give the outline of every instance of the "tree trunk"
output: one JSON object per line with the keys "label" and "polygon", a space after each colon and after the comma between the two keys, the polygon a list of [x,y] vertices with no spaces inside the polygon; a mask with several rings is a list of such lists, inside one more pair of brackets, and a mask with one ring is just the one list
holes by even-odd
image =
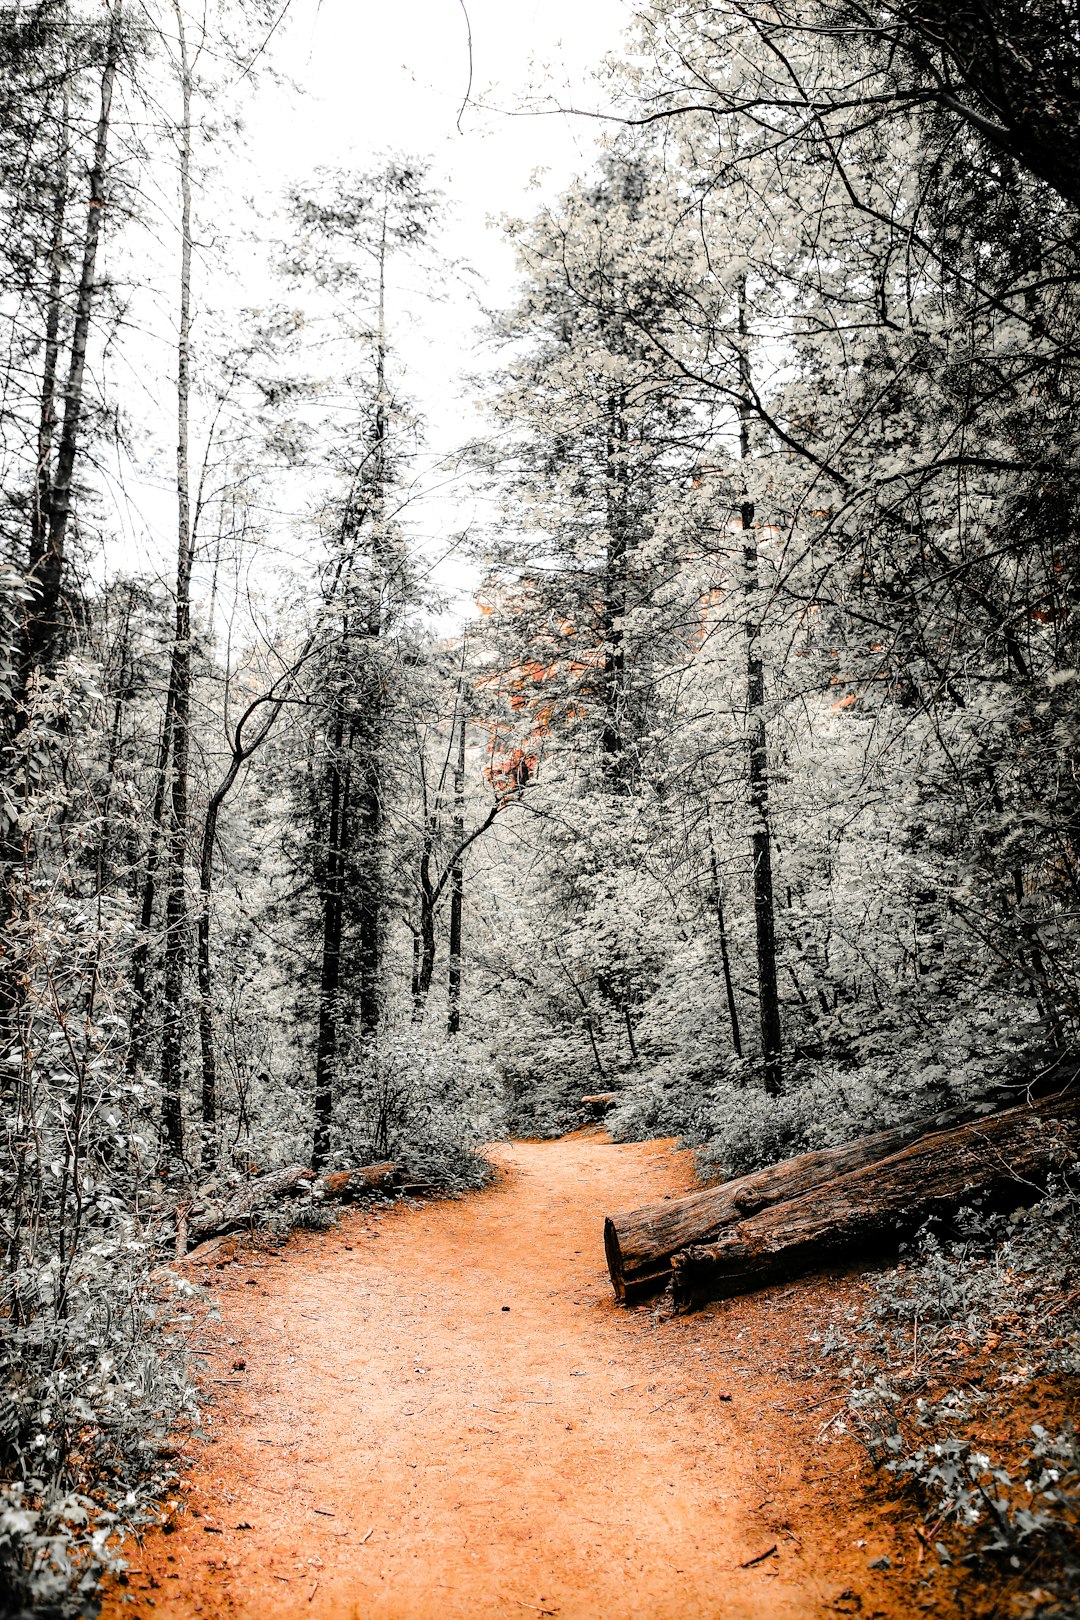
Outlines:
{"label": "tree trunk", "polygon": [[112,697],[112,710],[106,759],[104,792],[101,797],[100,824],[96,864],[95,893],[100,896],[107,892],[107,876],[113,856],[112,804],[116,781],[123,728],[124,710],[131,688],[131,619],[136,588],[129,586],[118,638],[119,665]]}
{"label": "tree trunk", "polygon": [[627,786],[624,726],[626,665],[624,617],[626,612],[629,511],[628,431],[623,397],[614,394],[608,399],[605,479],[607,547],[601,629],[604,649],[604,667],[602,753],[604,770],[612,785],[624,792]]}
{"label": "tree trunk", "polygon": [[173,692],[170,680],[159,741],[153,805],[142,888],[138,928],[131,966],[131,994],[126,1072],[130,1079],[136,1072],[146,1057],[146,994],[150,962],[150,938],[156,894],[156,881],[168,785],[172,738]]}
{"label": "tree trunk", "polygon": [[933,1117],[906,1122],[879,1133],[836,1147],[806,1153],[718,1185],[611,1216],[605,1220],[604,1243],[612,1284],[618,1299],[627,1300],[657,1291],[669,1282],[673,1255],[689,1246],[709,1243],[749,1214],[800,1197],[809,1190],[881,1161],[931,1133],[963,1125],[972,1119],[972,1109],[956,1108]]}
{"label": "tree trunk", "polygon": [[216,1140],[218,1105],[216,1059],[213,1025],[211,948],[210,943],[210,919],[213,867],[213,853],[220,807],[239,770],[240,762],[234,758],[223,783],[209,801],[203,827],[199,871],[200,894],[197,927],[197,980],[199,1003],[198,1015],[201,1069],[202,1163],[209,1168],[217,1161]]}
{"label": "tree trunk", "polygon": [[394,1178],[396,1167],[391,1161],[330,1173],[319,1178],[313,1185],[314,1197],[349,1202],[367,1193],[387,1188]]}
{"label": "tree trunk", "polygon": [[360,1029],[362,1034],[373,1039],[381,1024],[385,916],[382,789],[379,767],[383,730],[384,695],[378,648],[386,627],[383,596],[389,573],[386,500],[390,422],[387,384],[386,281],[388,197],[384,195],[382,227],[379,245],[376,350],[376,390],[372,479],[371,576],[366,627],[372,649],[368,702],[363,735],[362,784],[358,806],[358,834],[360,847],[358,908]]}
{"label": "tree trunk", "polygon": [[[365,756],[357,765],[364,778],[357,811],[357,828],[359,849],[357,909],[358,915],[359,1023],[363,1036],[375,1037],[381,1022],[384,927],[382,840],[382,809],[376,762],[379,726],[365,727]],[[376,695],[374,702],[381,703],[381,695]]]}
{"label": "tree trunk", "polygon": [[187,957],[186,865],[189,804],[188,790],[191,647],[190,585],[192,552],[188,442],[190,383],[191,273],[192,248],[190,163],[191,155],[191,77],[182,11],[174,1],[181,65],[182,115],[180,132],[181,262],[177,389],[177,473],[178,537],[175,624],[169,687],[173,700],[173,744],[163,983],[161,1076],[163,1140],[169,1154],[183,1158],[183,1010]]}
{"label": "tree trunk", "polygon": [[435,918],[438,892],[431,873],[431,867],[434,839],[434,814],[426,818],[424,843],[421,853],[419,873],[420,910],[419,945],[420,952],[416,975],[413,1009],[413,1022],[422,1021],[434,973],[436,950]]}
{"label": "tree trunk", "polygon": [[464,685],[463,681],[459,691],[460,710],[456,767],[454,778],[454,814],[452,826],[452,839],[458,853],[451,870],[451,896],[449,930],[448,1009],[447,1030],[451,1037],[459,1033],[461,1022],[463,915],[464,889],[464,828],[466,741],[466,719],[464,699]]}
{"label": "tree trunk", "polygon": [[96,263],[105,206],[105,180],[113,94],[121,44],[120,5],[110,10],[110,30],[101,84],[100,103],[89,182],[90,194],[81,270],[76,299],[69,365],[64,397],[64,415],[57,452],[56,467],[48,500],[48,522],[42,547],[31,559],[30,582],[32,596],[26,611],[24,674],[47,665],[55,654],[61,628],[58,616],[61,601],[66,540],[72,505],[73,479],[79,444],[87,348],[95,301]]}
{"label": "tree trunk", "polygon": [[344,916],[345,868],[347,859],[347,827],[349,811],[349,781],[343,759],[344,723],[339,711],[332,740],[331,756],[327,771],[327,832],[321,900],[322,936],[314,1106],[313,1166],[318,1170],[326,1162],[330,1146],[341,1015],[341,963]]}
{"label": "tree trunk", "polygon": [[223,1203],[209,1203],[203,1208],[194,1205],[188,1217],[189,1232],[192,1237],[201,1238],[221,1232],[250,1220],[253,1214],[276,1198],[293,1191],[301,1184],[312,1180],[313,1172],[307,1166],[293,1165],[263,1176],[237,1189]]}
{"label": "tree trunk", "polygon": [[884,1159],[842,1175],[733,1224],[713,1242],[684,1249],[672,1259],[673,1293],[676,1304],[685,1309],[699,1296],[724,1297],[752,1290],[856,1253],[863,1255],[913,1233],[931,1215],[949,1215],[976,1196],[1030,1198],[1032,1184],[1073,1161],[1080,1141],[1080,1097],[1068,1094],[927,1136]]}
{"label": "tree trunk", "polygon": [[52,456],[57,414],[56,386],[59,368],[60,328],[62,309],[63,237],[69,186],[67,151],[69,132],[67,86],[65,82],[63,98],[63,111],[58,142],[57,179],[53,213],[44,356],[43,363],[37,458],[31,532],[30,571],[34,573],[46,553],[52,488]]}
{"label": "tree trunk", "polygon": [[[252,701],[239,719],[232,737],[232,754],[225,774],[208,800],[202,835],[199,868],[200,894],[197,933],[197,977],[199,997],[199,1030],[202,1073],[201,1110],[203,1133],[203,1163],[213,1165],[217,1155],[216,1131],[218,1114],[217,1077],[213,1022],[211,943],[211,905],[214,849],[220,811],[242,768],[267,738],[286,699],[272,688],[268,694]],[[261,706],[269,705],[269,712],[251,742],[244,742],[244,728]],[[293,670],[280,679],[285,685],[306,658],[312,644],[310,637]]]}
{"label": "tree trunk", "polygon": [[742,1058],[742,1048],[740,1027],[731,969],[723,897],[712,829],[711,810],[706,811],[706,825],[709,853],[711,886],[710,903],[717,920],[721,961],[733,1053],[738,1057]]}
{"label": "tree trunk", "polygon": [[[745,499],[740,510],[743,539],[744,586],[747,605],[745,627],[747,660],[748,782],[752,827],[753,884],[758,980],[761,1051],[766,1094],[778,1095],[782,1088],[782,1043],[777,975],[769,788],[761,614],[757,599],[759,585],[757,540],[754,525],[754,505]],[[740,404],[740,456],[744,463],[749,459],[752,413],[749,361],[747,350],[746,294],[745,277],[739,286],[740,381],[743,389]]]}
{"label": "tree trunk", "polygon": [[[64,396],[64,410],[54,474],[50,480],[48,463],[56,417],[55,380],[59,366],[60,272],[64,204],[58,193],[54,219],[38,445],[28,561],[29,598],[24,607],[16,669],[0,727],[0,753],[16,805],[24,798],[24,783],[15,744],[27,725],[29,691],[36,672],[48,669],[59,648],[66,540],[72,505],[72,484],[80,440],[87,345],[95,303],[97,255],[105,206],[105,181],[113,95],[121,45],[121,15],[118,3],[109,8],[109,34],[101,80],[99,111],[89,176],[89,196],[80,276],[75,293],[73,330]],[[26,833],[12,818],[0,840],[0,1057],[17,1041],[24,969],[15,922],[22,910],[22,873],[30,854]]]}

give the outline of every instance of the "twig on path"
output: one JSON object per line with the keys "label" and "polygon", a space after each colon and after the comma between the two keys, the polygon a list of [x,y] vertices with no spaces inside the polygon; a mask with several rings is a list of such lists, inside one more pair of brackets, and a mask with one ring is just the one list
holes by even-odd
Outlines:
{"label": "twig on path", "polygon": [[555,1615],[559,1612],[557,1608],[548,1608],[521,1600],[511,1595],[510,1601],[528,1609],[544,1614],[551,1615]]}
{"label": "twig on path", "polygon": [[360,1540],[359,1545],[364,1545],[372,1535],[375,1527],[373,1525]]}
{"label": "twig on path", "polygon": [[820,1427],[815,1438],[815,1444],[819,1443],[826,1432],[838,1422],[845,1415],[843,1408],[824,1423]]}
{"label": "twig on path", "polygon": [[1044,1320],[1047,1320],[1057,1315],[1063,1310],[1080,1298],[1080,1289],[1078,1289],[1059,1302],[1056,1306],[1046,1313]]}
{"label": "twig on path", "polygon": [[316,1580],[308,1596],[308,1603],[312,1602],[320,1584],[318,1580]]}
{"label": "twig on path", "polygon": [[778,1551],[777,1543],[773,1543],[766,1549],[762,1552],[746,1561],[740,1563],[739,1567],[742,1569],[749,1569],[763,1562]]}

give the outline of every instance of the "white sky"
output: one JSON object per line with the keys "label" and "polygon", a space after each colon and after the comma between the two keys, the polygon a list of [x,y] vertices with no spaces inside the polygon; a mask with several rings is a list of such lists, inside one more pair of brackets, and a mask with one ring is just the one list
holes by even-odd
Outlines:
{"label": "white sky", "polygon": [[[477,295],[489,309],[513,299],[514,257],[497,226],[501,215],[527,216],[592,165],[604,124],[567,115],[512,116],[526,104],[603,106],[604,91],[589,79],[606,54],[622,51],[622,32],[632,15],[632,0],[466,0],[473,43],[472,97],[456,125],[469,78],[468,31],[460,0],[387,0],[294,0],[265,57],[294,81],[297,91],[263,77],[246,110],[247,152],[218,182],[215,191],[235,185],[237,197],[250,189],[268,212],[285,187],[321,165],[369,170],[386,151],[431,159],[433,182],[444,189],[450,210],[446,249],[479,272],[475,294],[450,281],[440,302],[400,297],[394,334],[407,367],[406,390],[426,420],[433,465],[481,428],[462,374],[484,364]],[[139,477],[138,504],[146,536],[144,560],[169,573],[175,523],[170,451],[153,458],[155,472]],[[426,501],[418,521],[432,556],[445,549],[439,538],[465,528],[475,514],[469,482],[459,481]],[[249,283],[266,278],[257,256],[238,255],[235,295],[242,304],[286,293]],[[452,557],[435,574],[446,589],[467,592],[469,573]],[[197,301],[220,299],[225,289],[196,286]]]}

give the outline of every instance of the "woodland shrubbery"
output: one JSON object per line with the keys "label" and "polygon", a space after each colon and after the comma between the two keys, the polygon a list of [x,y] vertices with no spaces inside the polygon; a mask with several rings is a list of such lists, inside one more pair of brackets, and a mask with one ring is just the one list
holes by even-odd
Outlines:
{"label": "woodland shrubbery", "polygon": [[819,1065],[804,1076],[792,1075],[786,1093],[775,1098],[763,1092],[745,1065],[732,1065],[737,1071],[708,1088],[688,1083],[658,1093],[649,1085],[629,1093],[627,1100],[612,1112],[612,1131],[621,1139],[637,1139],[677,1131],[683,1145],[696,1149],[696,1166],[703,1181],[723,1181],[807,1151],[837,1145],[914,1116],[910,1091],[890,1084],[887,1076],[862,1070],[850,1075]]}
{"label": "woodland shrubbery", "polygon": [[1080,1189],[1080,1166],[1060,1183],[1010,1215],[964,1210],[950,1229],[926,1228],[898,1266],[876,1277],[860,1322],[844,1324],[826,1348],[847,1361],[849,1429],[865,1444],[875,1464],[892,1475],[914,1504],[924,1525],[922,1540],[938,1564],[1026,1587],[1034,1613],[1070,1614],[1080,1565],[1080,1450],[1074,1424],[1080,1364],[1080,1251],[1077,1240]]}
{"label": "woodland shrubbery", "polygon": [[474,1051],[463,1041],[452,1046],[410,1026],[391,1033],[362,1069],[343,1072],[338,1147],[332,1156],[344,1166],[387,1159],[398,1165],[403,1181],[439,1188],[458,1189],[483,1185],[492,1169],[477,1149],[506,1133],[506,1121],[501,1088],[494,1081],[485,1054]]}

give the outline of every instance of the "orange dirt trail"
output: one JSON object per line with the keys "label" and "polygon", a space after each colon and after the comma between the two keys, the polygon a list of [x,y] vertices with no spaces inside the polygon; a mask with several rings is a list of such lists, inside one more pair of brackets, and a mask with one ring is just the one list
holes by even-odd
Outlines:
{"label": "orange dirt trail", "polygon": [[[791,1620],[836,1609],[837,1557],[823,1575],[788,1522],[808,1507],[798,1457],[786,1505],[777,1456],[798,1448],[798,1437],[778,1436],[773,1389],[718,1354],[727,1318],[703,1317],[690,1337],[647,1310],[616,1307],[602,1261],[603,1214],[689,1186],[687,1159],[662,1143],[615,1146],[598,1130],[552,1142],[503,1145],[490,1150],[500,1173],[479,1195],[345,1216],[330,1234],[303,1234],[275,1258],[251,1254],[215,1277],[222,1321],[211,1328],[207,1389],[216,1395],[209,1441],[187,1460],[189,1509],[133,1550],[130,1584],[109,1591],[105,1620],[157,1620],[188,1615],[336,1620],[477,1620],[490,1616],[558,1614],[561,1620]],[[865,1551],[847,1573],[865,1581]],[[772,1547],[762,1563],[739,1567]]]}

